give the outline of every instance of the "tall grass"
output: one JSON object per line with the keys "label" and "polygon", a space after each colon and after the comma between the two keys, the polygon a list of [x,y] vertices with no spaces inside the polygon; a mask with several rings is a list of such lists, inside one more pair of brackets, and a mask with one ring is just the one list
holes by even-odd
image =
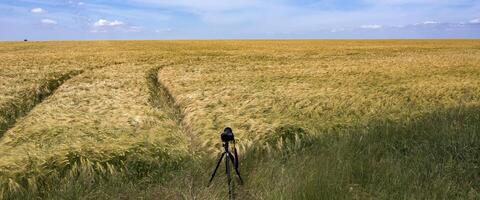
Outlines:
{"label": "tall grass", "polygon": [[[306,138],[289,142],[281,151],[272,151],[262,154],[257,151],[255,156],[244,161],[249,172],[247,180],[251,182],[250,187],[257,188],[257,196],[266,199],[478,199],[480,195],[480,128],[480,106],[466,106],[434,111],[417,118],[397,123],[381,121],[375,121],[366,126],[338,131],[332,131],[314,138]],[[301,147],[293,151],[284,152],[288,148],[293,149],[299,142]]]}
{"label": "tall grass", "polygon": [[[317,135],[305,135],[305,130],[301,127],[290,126],[277,131],[285,137],[275,137],[266,143],[258,141],[250,145],[248,149],[240,155],[240,171],[246,184],[241,186],[234,179],[236,199],[479,199],[480,186],[478,182],[480,174],[479,164],[480,154],[480,108],[477,104],[436,110],[413,119],[406,119],[400,122],[377,120],[371,122],[367,125],[351,128],[326,130]],[[123,191],[113,189],[110,182],[103,187],[105,194],[118,194],[126,198],[167,199],[224,199],[228,196],[223,168],[220,169],[212,186],[207,187],[207,182],[215,164],[217,158],[206,156],[191,162],[182,170],[173,172],[173,178],[166,180],[166,184],[146,185],[135,183],[131,185],[122,185]],[[187,179],[193,172],[193,187]]]}
{"label": "tall grass", "polygon": [[[30,167],[13,175],[11,171],[1,172],[0,187],[0,199],[35,199],[39,198],[50,199],[107,198],[112,198],[116,195],[113,191],[118,187],[126,188],[130,184],[138,183],[140,186],[143,181],[150,184],[162,183],[170,176],[169,172],[181,169],[186,158],[181,154],[174,154],[163,147],[157,146],[140,146],[131,148],[124,152],[104,152],[100,153],[88,152],[70,152],[61,156],[53,157],[46,161],[30,160],[25,162],[30,162]],[[101,187],[109,187],[109,190],[101,191]]]}

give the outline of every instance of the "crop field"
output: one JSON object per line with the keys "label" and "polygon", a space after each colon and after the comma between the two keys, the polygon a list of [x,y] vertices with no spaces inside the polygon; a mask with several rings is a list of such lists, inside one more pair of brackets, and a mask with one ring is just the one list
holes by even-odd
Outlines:
{"label": "crop field", "polygon": [[225,175],[221,169],[213,184],[207,188],[209,176],[221,149],[219,134],[227,125],[233,128],[240,154],[240,171],[246,184],[240,186],[235,182],[236,199],[480,199],[480,85],[480,41],[476,40],[294,40],[289,41],[121,41],[0,43],[0,199],[225,199],[227,195]]}

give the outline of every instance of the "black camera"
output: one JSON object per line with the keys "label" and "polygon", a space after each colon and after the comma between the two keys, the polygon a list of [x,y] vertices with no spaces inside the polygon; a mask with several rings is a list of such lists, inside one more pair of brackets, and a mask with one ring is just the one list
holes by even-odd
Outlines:
{"label": "black camera", "polygon": [[[241,184],[243,184],[243,181],[240,175],[238,168],[239,166],[237,149],[235,147],[235,141],[233,132],[231,128],[230,127],[226,127],[221,135],[221,139],[223,143],[224,152],[221,155],[213,172],[209,181],[209,186],[210,184],[214,178],[217,171],[223,159],[224,158],[225,158],[225,162],[227,178],[228,182],[229,194],[229,199],[233,199],[233,187],[231,179],[231,169],[230,164],[232,164]],[[230,142],[232,142],[233,148],[229,147]],[[233,155],[230,151],[230,149],[233,149]]]}
{"label": "black camera", "polygon": [[221,140],[224,142],[234,141],[234,135],[232,129],[230,127],[226,127],[223,132],[222,134],[221,132]]}

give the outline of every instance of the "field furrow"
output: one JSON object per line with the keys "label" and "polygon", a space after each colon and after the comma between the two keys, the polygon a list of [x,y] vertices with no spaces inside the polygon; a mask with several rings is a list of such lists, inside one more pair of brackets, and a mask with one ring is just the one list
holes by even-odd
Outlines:
{"label": "field furrow", "polygon": [[[171,93],[167,87],[163,84],[159,75],[159,71],[164,67],[169,66],[164,64],[164,66],[152,68],[152,69],[148,71],[147,78],[151,96],[150,101],[154,107],[161,110],[167,114],[169,118],[175,120],[179,130],[178,132],[184,135],[178,135],[178,137],[183,137],[187,138],[188,142],[188,148],[187,148],[189,159],[187,160],[188,164],[184,164],[190,166],[194,166],[199,163],[195,163],[196,158],[200,157],[199,153],[203,153],[199,149],[201,140],[200,142],[197,137],[192,131],[190,125],[186,123],[184,119],[185,115],[184,110],[180,107],[175,98]],[[185,191],[180,192],[182,193],[190,198],[195,199],[194,189],[195,185],[194,169],[187,169],[190,171],[181,177],[175,177],[175,179],[179,180],[183,179],[185,183],[184,184]]]}
{"label": "field furrow", "polygon": [[[150,100],[152,106],[157,108],[168,114],[170,119],[176,120],[177,125],[183,134],[187,135],[188,138],[192,138],[196,137],[191,133],[191,128],[184,120],[185,114],[183,110],[179,105],[169,90],[162,82],[159,78],[158,73],[162,67],[154,68],[148,71],[147,76],[148,82],[148,86],[150,90],[150,95],[151,93]],[[190,149],[194,149],[196,145],[191,145]]]}
{"label": "field furrow", "polygon": [[54,93],[57,88],[61,86],[64,82],[77,75],[83,72],[77,70],[75,71],[71,71],[64,74],[55,74],[50,76],[49,75],[50,79],[41,80],[38,85],[32,88],[28,88],[18,92],[15,96],[5,102],[0,102],[0,137],[10,128],[12,127],[18,118],[24,116],[38,104],[42,102],[46,98]]}
{"label": "field furrow", "polygon": [[[1,184],[8,184],[9,179],[16,181],[20,187],[33,187],[21,184],[25,180],[42,177],[51,172],[41,169],[56,169],[56,172],[69,171],[85,158],[96,166],[102,166],[94,171],[100,176],[104,167],[110,166],[119,171],[128,171],[132,174],[147,173],[167,168],[179,162],[186,153],[188,146],[188,140],[178,126],[178,118],[172,114],[176,112],[168,103],[163,105],[155,99],[161,96],[150,95],[148,71],[151,67],[145,66],[115,65],[90,71],[72,79],[59,88],[55,94],[32,110],[28,115],[17,123],[15,127],[9,130],[0,141],[0,154]],[[34,187],[43,187],[46,180],[37,180]],[[152,101],[157,102],[153,104],[160,107],[155,108],[151,106]],[[10,185],[9,190],[16,191]],[[57,174],[62,178],[67,175]]]}

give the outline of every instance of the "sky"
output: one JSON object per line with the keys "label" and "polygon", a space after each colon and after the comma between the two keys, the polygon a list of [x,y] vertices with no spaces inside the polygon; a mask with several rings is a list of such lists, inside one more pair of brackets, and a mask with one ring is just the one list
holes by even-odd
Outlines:
{"label": "sky", "polygon": [[120,1],[106,0],[0,0],[0,40],[100,40],[109,39],[113,40],[164,39],[371,39],[416,38],[480,38],[480,0],[310,0],[124,0]]}

